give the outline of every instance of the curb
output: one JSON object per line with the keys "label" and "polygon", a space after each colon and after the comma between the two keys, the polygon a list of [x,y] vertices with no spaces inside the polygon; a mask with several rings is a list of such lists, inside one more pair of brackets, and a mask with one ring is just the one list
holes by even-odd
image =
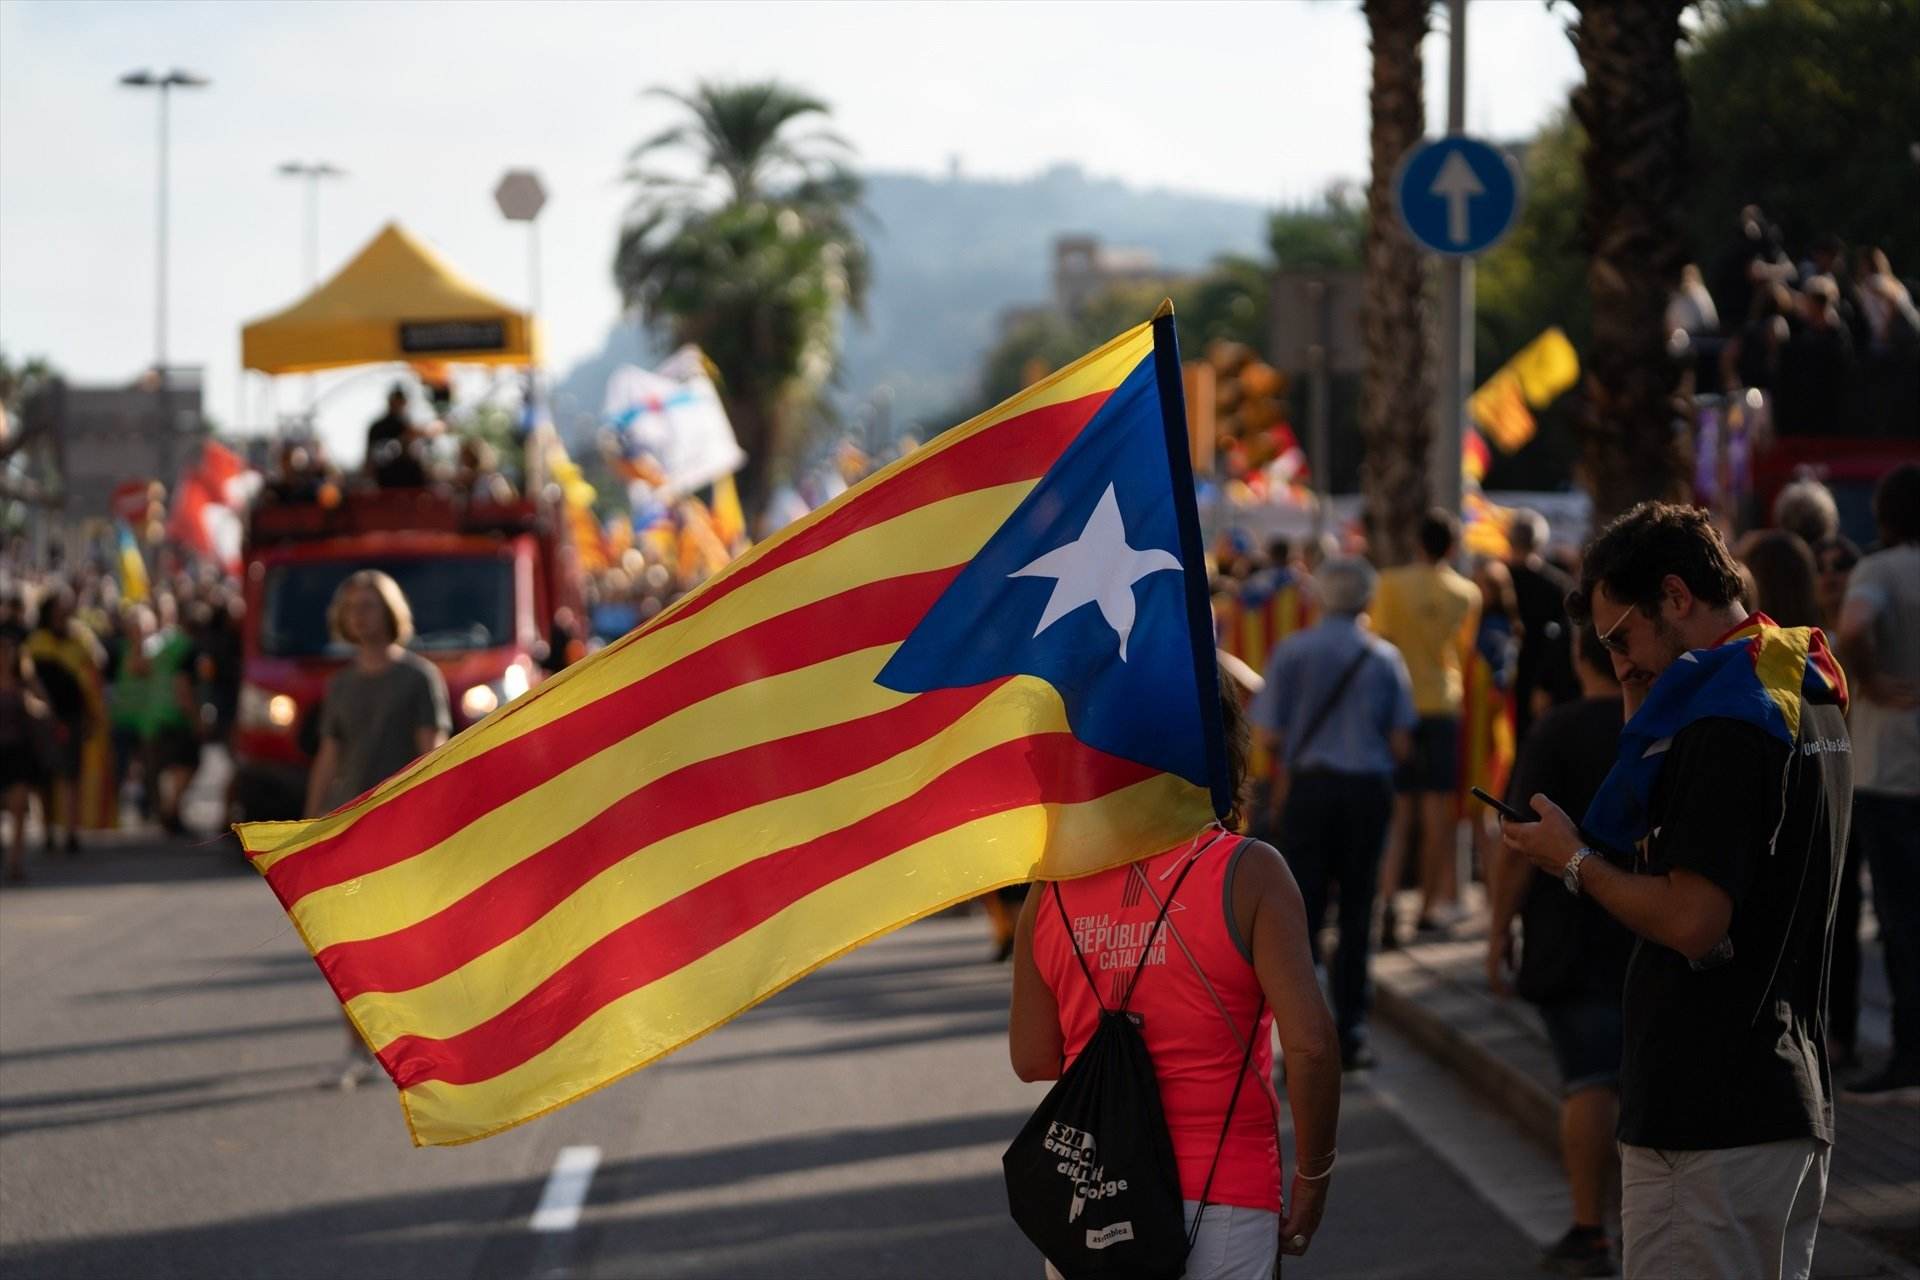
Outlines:
{"label": "curb", "polygon": [[[1560,1099],[1534,1078],[1423,1003],[1419,988],[1443,985],[1446,980],[1430,977],[1416,960],[1390,952],[1375,959],[1375,1013],[1423,1050],[1453,1070],[1466,1084],[1505,1112],[1526,1133],[1557,1159],[1560,1151]],[[1525,1034],[1516,1027],[1512,1035],[1516,1040]]]}

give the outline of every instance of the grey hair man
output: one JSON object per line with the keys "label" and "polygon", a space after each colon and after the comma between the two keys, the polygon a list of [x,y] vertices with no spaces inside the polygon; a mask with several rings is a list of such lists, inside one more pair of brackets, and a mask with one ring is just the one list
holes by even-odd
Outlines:
{"label": "grey hair man", "polygon": [[1331,985],[1344,1067],[1352,1070],[1372,1065],[1375,1057],[1367,1042],[1369,938],[1396,764],[1408,754],[1416,718],[1409,676],[1400,653],[1360,624],[1378,583],[1373,568],[1357,556],[1332,556],[1320,566],[1314,578],[1323,614],[1319,623],[1285,638],[1270,658],[1263,688],[1248,712],[1274,759],[1273,796],[1281,849],[1301,889],[1311,937],[1318,938],[1332,881],[1340,884],[1339,941],[1331,965]]}

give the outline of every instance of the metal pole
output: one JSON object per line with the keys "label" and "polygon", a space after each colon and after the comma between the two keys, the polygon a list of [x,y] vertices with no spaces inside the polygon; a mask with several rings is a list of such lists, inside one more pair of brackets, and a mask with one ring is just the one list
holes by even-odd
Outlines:
{"label": "metal pole", "polygon": [[[1473,264],[1465,255],[1446,258],[1443,266],[1442,343],[1440,363],[1440,421],[1435,443],[1432,490],[1436,504],[1458,514],[1463,506],[1461,461],[1465,424],[1465,403],[1474,379]],[[1463,134],[1466,79],[1466,0],[1448,0],[1449,34],[1449,58],[1447,132],[1451,135]]]}
{"label": "metal pole", "polygon": [[529,228],[530,318],[538,313],[540,306],[540,260],[537,217],[528,221]]}
{"label": "metal pole", "polygon": [[159,85],[159,158],[157,204],[156,289],[156,368],[164,393],[167,365],[168,190],[169,180],[169,116],[170,86],[163,80]]}
{"label": "metal pole", "polygon": [[310,290],[317,282],[318,254],[317,201],[321,173],[317,166],[306,175],[306,278]]}
{"label": "metal pole", "polygon": [[539,372],[536,343],[537,339],[537,315],[540,304],[540,265],[538,223],[537,217],[528,219],[529,275],[529,306],[527,316],[527,337],[529,352],[527,387],[527,424],[530,443],[538,423]]}

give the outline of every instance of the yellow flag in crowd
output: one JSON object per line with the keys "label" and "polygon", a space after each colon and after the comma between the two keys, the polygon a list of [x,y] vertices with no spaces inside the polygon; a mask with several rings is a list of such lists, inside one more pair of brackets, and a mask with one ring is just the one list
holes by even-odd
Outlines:
{"label": "yellow flag in crowd", "polygon": [[1579,362],[1577,354],[1564,332],[1557,327],[1550,327],[1508,361],[1506,366],[1517,378],[1529,404],[1536,408],[1544,407],[1573,385],[1579,375]]}
{"label": "yellow flag in crowd", "polygon": [[1498,370],[1468,400],[1469,413],[1492,443],[1508,454],[1525,445],[1535,435],[1536,425],[1531,409],[1542,408],[1574,384],[1579,374],[1578,356],[1564,332],[1551,326]]}

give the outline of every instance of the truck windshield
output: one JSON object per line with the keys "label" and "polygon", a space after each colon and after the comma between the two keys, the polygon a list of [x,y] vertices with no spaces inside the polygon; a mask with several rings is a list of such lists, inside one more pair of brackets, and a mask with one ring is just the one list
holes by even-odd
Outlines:
{"label": "truck windshield", "polygon": [[513,565],[508,559],[485,557],[297,562],[272,567],[265,580],[260,631],[261,650],[268,655],[290,657],[345,654],[347,647],[330,638],[326,611],[340,582],[359,569],[377,569],[394,578],[410,605],[416,633],[411,648],[425,652],[475,650],[506,645],[513,639]]}

